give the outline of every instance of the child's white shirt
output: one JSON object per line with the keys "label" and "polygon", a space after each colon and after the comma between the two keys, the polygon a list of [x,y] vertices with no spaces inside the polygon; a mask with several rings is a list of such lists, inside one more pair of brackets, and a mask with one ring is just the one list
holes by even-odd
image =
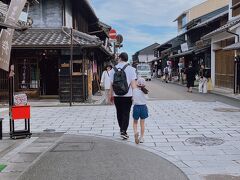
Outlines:
{"label": "child's white shirt", "polygon": [[147,101],[146,95],[143,93],[141,89],[137,88],[133,89],[133,104],[136,105],[146,105]]}

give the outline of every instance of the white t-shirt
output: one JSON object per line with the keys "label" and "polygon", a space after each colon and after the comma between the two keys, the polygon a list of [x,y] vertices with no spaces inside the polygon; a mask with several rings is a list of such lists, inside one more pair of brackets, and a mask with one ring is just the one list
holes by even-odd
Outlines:
{"label": "white t-shirt", "polygon": [[104,85],[104,89],[110,89],[111,84],[110,75],[109,73],[110,71],[109,72],[105,70],[102,75],[101,79],[101,83]]}
{"label": "white t-shirt", "polygon": [[146,95],[142,92],[143,91],[138,88],[136,88],[134,89],[133,90],[133,104],[136,105],[146,105],[147,102]]}
{"label": "white t-shirt", "polygon": [[[124,71],[125,71],[127,78],[127,79],[128,84],[129,86],[132,81],[137,79],[136,70],[136,69],[129,65],[128,65]],[[117,69],[120,68],[122,69],[127,63],[125,62],[121,62],[119,63],[115,66]],[[122,97],[132,97],[132,88],[130,85],[128,93]],[[111,83],[113,83],[114,73],[115,73],[114,69],[113,69],[109,72],[110,76]],[[114,96],[118,96],[115,94],[114,92]]]}

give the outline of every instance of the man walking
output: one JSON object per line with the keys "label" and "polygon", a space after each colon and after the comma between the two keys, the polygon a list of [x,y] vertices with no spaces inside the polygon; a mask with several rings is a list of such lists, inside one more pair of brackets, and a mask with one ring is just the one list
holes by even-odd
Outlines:
{"label": "man walking", "polygon": [[113,99],[114,96],[114,102],[116,109],[118,122],[120,129],[120,134],[123,139],[128,139],[129,137],[127,133],[127,130],[129,125],[129,121],[130,113],[132,102],[132,89],[136,87],[136,78],[137,80],[136,72],[135,68],[132,67],[127,63],[128,59],[128,54],[124,52],[119,55],[118,60],[118,64],[110,71],[111,89],[110,87],[109,98]]}

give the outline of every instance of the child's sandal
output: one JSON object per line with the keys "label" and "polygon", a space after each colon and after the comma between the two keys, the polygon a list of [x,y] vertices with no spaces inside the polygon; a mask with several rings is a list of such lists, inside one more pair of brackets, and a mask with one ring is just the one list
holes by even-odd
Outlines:
{"label": "child's sandal", "polygon": [[139,144],[139,133],[138,132],[134,135],[135,139],[135,143],[138,144]]}

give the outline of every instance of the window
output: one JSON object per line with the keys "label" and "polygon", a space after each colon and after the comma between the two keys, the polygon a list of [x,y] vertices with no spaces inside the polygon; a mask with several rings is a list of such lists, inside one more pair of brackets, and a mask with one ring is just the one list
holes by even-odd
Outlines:
{"label": "window", "polygon": [[150,70],[150,66],[142,65],[138,65],[137,68],[138,71],[149,71]]}
{"label": "window", "polygon": [[24,59],[23,63],[18,64],[17,68],[18,74],[18,88],[21,89],[37,89],[38,87],[37,70],[37,64],[35,63],[30,63],[28,60]]}
{"label": "window", "polygon": [[182,27],[184,27],[187,23],[187,19],[186,14],[182,16]]}
{"label": "window", "polygon": [[72,75],[81,75],[83,71],[82,68],[83,70],[83,65],[81,60],[74,60],[73,63],[72,67],[73,67],[72,71]]}

